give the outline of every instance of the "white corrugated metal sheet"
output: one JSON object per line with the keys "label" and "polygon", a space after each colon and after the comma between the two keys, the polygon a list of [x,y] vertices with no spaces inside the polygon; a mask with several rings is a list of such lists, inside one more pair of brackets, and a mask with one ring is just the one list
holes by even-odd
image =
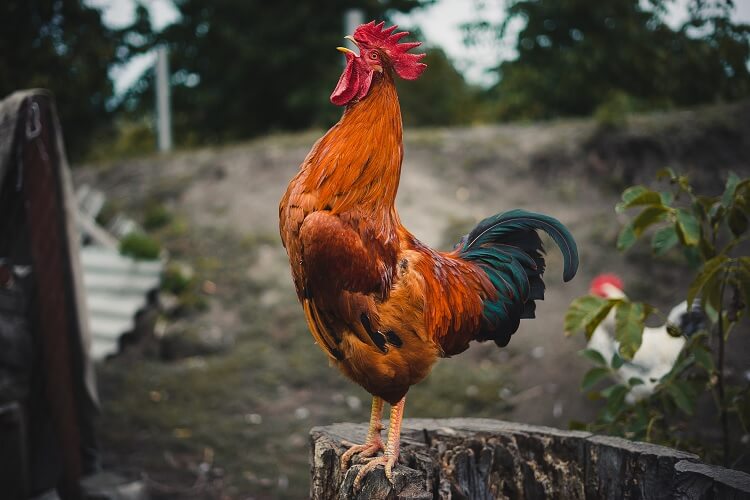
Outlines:
{"label": "white corrugated metal sheet", "polygon": [[86,294],[92,338],[91,356],[95,359],[102,359],[118,351],[118,339],[124,333],[134,328],[134,317],[137,311],[146,305],[146,297],[149,291],[158,288],[163,264],[159,261],[139,261],[122,255],[115,249],[92,245],[81,248],[84,287]]}
{"label": "white corrugated metal sheet", "polygon": [[159,287],[163,263],[159,261],[140,261],[121,255],[118,250],[119,242],[118,238],[138,228],[134,221],[121,214],[116,215],[106,229],[96,224],[96,218],[106,203],[106,196],[100,191],[84,183],[76,192],[79,208],[79,230],[91,244],[81,248],[83,279],[87,302],[92,339],[90,355],[97,361],[117,352],[121,335],[133,329],[135,313],[146,305],[146,297],[149,292]]}

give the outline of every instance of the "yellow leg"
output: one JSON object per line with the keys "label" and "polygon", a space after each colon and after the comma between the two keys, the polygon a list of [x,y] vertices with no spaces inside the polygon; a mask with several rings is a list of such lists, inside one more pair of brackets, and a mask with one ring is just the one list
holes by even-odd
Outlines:
{"label": "yellow leg", "polygon": [[361,445],[353,445],[341,456],[341,465],[342,469],[347,469],[354,454],[358,453],[360,458],[370,457],[376,454],[384,448],[380,433],[383,428],[381,420],[382,416],[383,402],[381,398],[374,396],[372,402],[372,407],[369,428],[365,443]]}
{"label": "yellow leg", "polygon": [[389,481],[393,482],[392,477],[392,468],[397,462],[399,456],[400,438],[400,432],[405,402],[405,396],[397,404],[392,406],[390,416],[388,439],[384,454],[383,456],[374,459],[367,463],[358,473],[354,481],[354,487],[355,491],[360,489],[360,484],[365,475],[378,465],[384,464],[385,474]]}

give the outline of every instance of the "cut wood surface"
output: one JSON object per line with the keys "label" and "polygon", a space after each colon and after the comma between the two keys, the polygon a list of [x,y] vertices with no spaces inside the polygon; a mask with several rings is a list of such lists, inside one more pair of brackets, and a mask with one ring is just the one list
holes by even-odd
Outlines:
{"label": "cut wood surface", "polygon": [[684,499],[731,499],[750,498],[750,474],[701,463],[695,455],[660,446],[582,432],[485,419],[410,419],[403,422],[400,462],[394,470],[393,486],[389,483],[381,466],[366,477],[359,492],[352,491],[353,480],[361,466],[355,463],[349,470],[342,470],[339,462],[348,442],[363,443],[367,430],[367,424],[342,423],[311,429],[311,477],[310,496],[315,499],[493,499],[497,498],[520,499],[558,498],[563,499]]}

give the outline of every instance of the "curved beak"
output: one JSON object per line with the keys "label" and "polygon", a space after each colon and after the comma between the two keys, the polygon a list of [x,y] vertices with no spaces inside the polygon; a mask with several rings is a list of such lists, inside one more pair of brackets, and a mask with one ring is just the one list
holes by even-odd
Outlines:
{"label": "curved beak", "polygon": [[355,39],[350,35],[343,37],[348,40],[355,45],[355,46],[359,48],[359,45]]}
{"label": "curved beak", "polygon": [[355,56],[356,56],[356,53],[350,49],[346,47],[342,47],[340,46],[335,49],[345,54],[351,54]]}

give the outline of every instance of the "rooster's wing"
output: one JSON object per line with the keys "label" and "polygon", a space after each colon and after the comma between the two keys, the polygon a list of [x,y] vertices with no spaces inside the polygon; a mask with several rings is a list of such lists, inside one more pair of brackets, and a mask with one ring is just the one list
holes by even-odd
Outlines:
{"label": "rooster's wing", "polygon": [[284,240],[294,240],[287,250],[297,254],[293,260],[293,272],[308,325],[316,341],[331,358],[341,360],[344,356],[339,347],[344,335],[353,334],[366,344],[377,347],[361,320],[363,315],[369,318],[373,315],[375,298],[382,300],[389,295],[392,284],[397,252],[397,237],[386,238],[391,244],[383,244],[382,233],[375,233],[371,221],[356,213],[333,214],[325,209],[308,213]]}

